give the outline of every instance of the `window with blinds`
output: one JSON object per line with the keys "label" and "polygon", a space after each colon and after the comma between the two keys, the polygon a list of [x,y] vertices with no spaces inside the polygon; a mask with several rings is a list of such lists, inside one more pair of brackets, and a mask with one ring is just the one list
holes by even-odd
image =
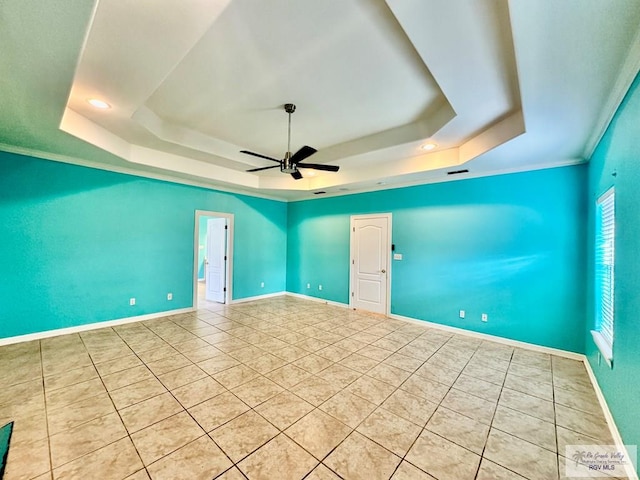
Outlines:
{"label": "window with blinds", "polygon": [[610,366],[613,358],[614,326],[614,298],[615,244],[615,193],[613,187],[598,199],[596,206],[595,241],[595,329],[592,333],[595,342],[606,361]]}

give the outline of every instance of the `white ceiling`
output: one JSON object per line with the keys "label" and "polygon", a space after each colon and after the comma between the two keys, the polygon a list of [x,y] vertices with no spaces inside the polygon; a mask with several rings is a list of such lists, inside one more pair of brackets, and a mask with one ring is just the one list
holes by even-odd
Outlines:
{"label": "white ceiling", "polygon": [[[38,0],[5,0],[0,5],[0,46],[0,149],[29,153],[57,160],[288,200],[311,198],[317,190],[338,194],[579,163],[587,159],[640,66],[640,3],[636,0],[511,0],[295,0],[83,0],[66,10]],[[239,153],[243,148],[281,159],[287,148],[287,117],[282,104],[297,104],[292,120],[292,152],[307,144],[320,150],[307,161],[340,165],[339,173],[303,171],[305,178],[297,181],[275,169],[247,174],[246,169],[271,165],[269,161]],[[88,104],[87,98],[102,98],[113,108],[99,111]],[[431,153],[419,148],[428,140],[439,144]],[[470,173],[452,177],[446,172],[468,168]]]}

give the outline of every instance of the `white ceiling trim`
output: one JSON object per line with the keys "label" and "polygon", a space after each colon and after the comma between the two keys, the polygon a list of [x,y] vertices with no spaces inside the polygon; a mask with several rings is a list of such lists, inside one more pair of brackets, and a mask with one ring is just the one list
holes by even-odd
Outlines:
{"label": "white ceiling trim", "polygon": [[211,163],[218,164],[219,161],[225,162],[223,157],[248,163],[256,167],[263,165],[254,157],[247,157],[239,153],[241,147],[179,125],[172,124],[162,119],[147,107],[141,106],[131,118],[160,140],[187,148],[192,149],[212,155]]}
{"label": "white ceiling trim", "polygon": [[129,143],[111,132],[73,111],[66,108],[60,126],[61,130],[66,132],[90,143],[129,162],[161,169],[170,172],[183,172],[202,179],[217,181],[225,181],[243,187],[255,189],[260,187],[259,178],[252,175],[205,162]]}

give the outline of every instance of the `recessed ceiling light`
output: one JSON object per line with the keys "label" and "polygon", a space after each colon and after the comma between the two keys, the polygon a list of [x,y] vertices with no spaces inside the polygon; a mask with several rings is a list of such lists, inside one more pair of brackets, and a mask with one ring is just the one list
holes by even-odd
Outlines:
{"label": "recessed ceiling light", "polygon": [[421,147],[421,149],[427,151],[435,149],[438,145],[436,143],[432,142],[430,142],[423,144]]}
{"label": "recessed ceiling light", "polygon": [[87,102],[91,105],[96,108],[103,109],[108,109],[112,107],[106,102],[102,100],[94,98],[92,98],[87,100]]}
{"label": "recessed ceiling light", "polygon": [[386,184],[386,182],[382,181],[378,182],[377,181],[377,185],[381,185],[381,186]]}

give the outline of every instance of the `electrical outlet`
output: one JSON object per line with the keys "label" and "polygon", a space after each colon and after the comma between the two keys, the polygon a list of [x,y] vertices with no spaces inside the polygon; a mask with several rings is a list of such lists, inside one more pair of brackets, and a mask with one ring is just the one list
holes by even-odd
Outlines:
{"label": "electrical outlet", "polygon": [[485,313],[484,313],[481,315],[481,319],[483,322],[487,322],[488,320],[488,315]]}
{"label": "electrical outlet", "polygon": [[264,288],[265,283],[263,282],[261,282],[260,287],[263,288]]}
{"label": "electrical outlet", "polygon": [[306,288],[309,289],[310,289],[310,283],[307,283]]}
{"label": "electrical outlet", "polygon": [[130,298],[129,303],[130,306],[134,306],[136,303],[136,299],[134,298]]}
{"label": "electrical outlet", "polygon": [[324,289],[323,288],[321,284],[320,284],[318,288],[320,290]]}
{"label": "electrical outlet", "polygon": [[460,310],[459,313],[459,318],[464,319],[466,314],[465,311],[466,310]]}
{"label": "electrical outlet", "polygon": [[167,300],[169,300],[169,301],[173,299],[173,297],[172,293],[168,293],[167,296]]}

